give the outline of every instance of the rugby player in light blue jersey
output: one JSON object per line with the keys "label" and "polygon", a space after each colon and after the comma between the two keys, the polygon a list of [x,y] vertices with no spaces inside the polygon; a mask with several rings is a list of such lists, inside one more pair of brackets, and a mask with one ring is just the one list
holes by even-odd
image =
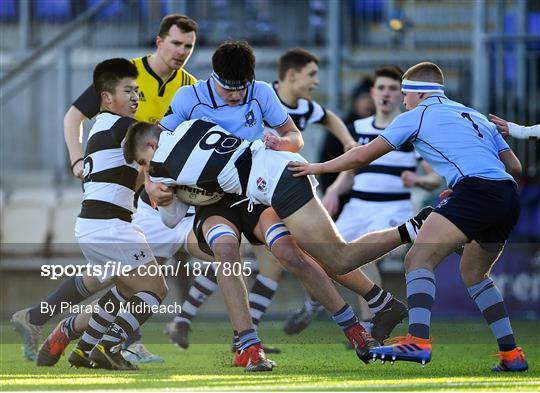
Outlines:
{"label": "rugby player in light blue jersey", "polygon": [[409,141],[437,173],[444,177],[453,192],[437,206],[421,228],[414,244],[405,257],[406,283],[409,312],[409,330],[406,336],[396,338],[391,345],[371,349],[372,358],[414,361],[424,364],[430,361],[432,349],[429,332],[432,306],[436,288],[434,270],[441,261],[460,247],[464,246],[460,264],[461,275],[470,295],[486,319],[498,343],[500,360],[492,371],[526,371],[528,367],[523,351],[516,343],[502,296],[489,276],[490,269],[497,260],[510,233],[518,219],[520,210],[517,186],[511,175],[521,173],[521,165],[493,124],[477,111],[447,98],[444,93],[444,78],[439,66],[426,62],[411,67],[403,76],[402,85],[405,106],[409,111],[397,117],[381,135],[367,145],[357,147],[331,161],[315,164],[296,162],[290,164],[290,169],[298,172],[296,176],[342,171],[362,167]]}

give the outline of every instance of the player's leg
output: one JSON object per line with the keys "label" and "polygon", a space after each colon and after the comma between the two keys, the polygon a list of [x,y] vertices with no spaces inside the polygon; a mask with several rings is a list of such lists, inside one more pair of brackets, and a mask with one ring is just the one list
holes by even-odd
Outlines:
{"label": "player's leg", "polygon": [[[134,224],[119,219],[103,220],[82,219],[78,217],[76,225],[76,235],[84,255],[91,264],[106,265],[111,261],[117,261],[121,264],[119,269],[101,269],[102,274],[99,278],[100,282],[114,281],[116,285],[101,297],[86,330],[74,351],[68,359],[73,366],[91,367],[90,357],[95,354],[96,359],[92,358],[100,367],[134,369],[132,365],[124,360],[120,352],[121,346],[125,339],[152,315],[152,307],[160,304],[166,293],[167,289],[164,279],[159,273],[159,267],[141,229]],[[154,266],[154,273],[142,270]],[[120,305],[127,300],[127,306],[120,311]],[[104,334],[111,326],[115,329],[108,334]],[[95,347],[99,350],[90,353]],[[96,344],[96,340],[102,340]]]}
{"label": "player's leg", "polygon": [[[338,275],[342,275],[379,258],[396,248],[411,241],[410,232],[405,233],[397,227],[369,233],[347,244],[338,233],[333,223],[318,198],[312,198],[312,200],[291,215],[283,219],[284,222],[303,248],[326,267],[331,272]],[[304,229],[310,227],[310,232]],[[406,227],[405,223],[400,227]]]}
{"label": "player's leg", "polygon": [[[116,315],[107,329],[102,335],[99,341],[90,352],[89,358],[100,367],[113,370],[129,370],[137,368],[125,359],[120,352],[126,339],[137,330],[154,314],[166,295],[168,290],[165,280],[162,275],[149,273],[159,271],[159,264],[154,259],[144,264],[144,270],[134,269],[130,274],[113,278],[120,293],[125,295],[126,299],[123,309],[114,310]],[[89,324],[90,328],[94,322],[99,322],[99,315],[93,316]],[[103,304],[103,310],[107,313],[107,304]],[[111,312],[108,316],[113,317]]]}
{"label": "player's leg", "polygon": [[471,297],[483,315],[497,341],[499,350],[500,362],[491,371],[525,371],[529,368],[521,347],[517,347],[513,331],[502,295],[489,276],[491,268],[497,260],[502,249],[502,244],[490,244],[482,245],[474,241],[465,246],[460,265],[461,275]]}
{"label": "player's leg", "polygon": [[431,311],[435,295],[436,286],[434,270],[440,262],[468,240],[466,235],[455,225],[445,217],[438,213],[433,212],[427,219],[423,225],[414,244],[405,257],[405,268],[406,290],[409,312],[409,326],[407,336],[394,339],[395,344],[387,346],[376,348],[371,351],[374,357],[378,357],[384,360],[407,360],[419,362],[423,365],[431,360],[430,326],[431,322]]}
{"label": "player's leg", "polygon": [[[238,350],[235,355],[233,364],[237,366],[246,367],[246,371],[271,371],[273,367],[272,363],[266,359],[261,342],[252,323],[249,308],[247,292],[243,276],[239,276],[232,274],[228,275],[224,274],[224,269],[218,268],[216,264],[216,274],[218,285],[224,299],[229,317],[234,330],[234,334],[238,336]],[[202,231],[205,235],[206,244],[211,250],[217,263],[227,262],[232,263],[241,261],[239,246],[240,233],[235,224],[221,216],[212,215],[202,221]]]}
{"label": "player's leg", "polygon": [[[62,303],[77,304],[86,299],[104,287],[97,278],[87,275],[81,276],[74,276],[63,281],[58,288],[32,307],[21,310],[12,315],[11,322],[16,331],[21,335],[23,342],[23,353],[26,359],[33,361],[37,360],[38,349],[41,342],[41,331],[43,325],[60,312]],[[52,312],[41,313],[41,306],[44,302]]]}
{"label": "player's leg", "polygon": [[297,277],[310,293],[314,294],[318,300],[332,316],[334,320],[342,329],[347,337],[355,347],[359,358],[367,363],[368,358],[368,350],[377,344],[361,326],[352,308],[342,299],[335,286],[322,267],[318,264],[301,249],[274,211],[273,209],[266,209],[260,216],[255,233],[258,238],[264,238],[268,247],[285,269]]}
{"label": "player's leg", "polygon": [[[373,202],[356,199],[352,199],[345,206],[336,223],[338,230],[346,241],[351,241],[367,233],[391,227],[408,220],[412,213],[410,200],[383,202]],[[381,343],[388,338],[393,328],[407,316],[407,309],[404,304],[382,289],[382,280],[378,265],[375,261],[365,265],[360,268],[369,280],[374,284],[368,293],[359,292],[360,314],[364,321],[371,320],[369,324],[373,329],[370,334]],[[399,249],[392,252],[398,253],[403,250]]]}

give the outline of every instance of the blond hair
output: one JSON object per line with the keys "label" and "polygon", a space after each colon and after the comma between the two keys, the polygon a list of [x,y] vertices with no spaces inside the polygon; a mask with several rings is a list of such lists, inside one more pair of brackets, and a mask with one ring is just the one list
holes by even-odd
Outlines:
{"label": "blond hair", "polygon": [[431,62],[421,62],[411,67],[404,73],[403,78],[405,80],[428,82],[436,83],[444,85],[444,76],[442,71],[439,66]]}

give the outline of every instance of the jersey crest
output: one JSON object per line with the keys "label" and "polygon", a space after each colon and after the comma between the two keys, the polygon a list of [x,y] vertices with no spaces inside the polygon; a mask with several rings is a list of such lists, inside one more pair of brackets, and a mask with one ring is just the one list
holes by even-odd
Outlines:
{"label": "jersey crest", "polygon": [[257,122],[257,120],[254,114],[253,110],[251,110],[245,114],[245,125],[248,127],[253,127]]}

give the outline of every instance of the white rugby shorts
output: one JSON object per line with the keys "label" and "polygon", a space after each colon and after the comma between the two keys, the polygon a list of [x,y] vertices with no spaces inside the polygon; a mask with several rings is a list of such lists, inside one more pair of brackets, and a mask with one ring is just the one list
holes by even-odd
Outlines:
{"label": "white rugby shorts", "polygon": [[75,234],[85,258],[93,265],[101,265],[100,274],[96,268],[91,274],[97,277],[101,283],[115,277],[121,276],[119,266],[122,267],[122,272],[128,272],[155,259],[142,231],[136,224],[117,219],[90,219],[78,217],[76,221]]}
{"label": "white rugby shorts", "polygon": [[178,251],[182,249],[186,252],[186,245],[189,234],[193,227],[194,215],[182,219],[176,227],[172,228],[167,227],[162,221],[159,212],[140,199],[139,198],[137,211],[133,216],[133,222],[141,228],[145,236],[147,241],[155,256],[168,259],[173,257]]}
{"label": "white rugby shorts", "polygon": [[352,198],[344,207],[336,223],[339,232],[348,243],[369,232],[380,230],[396,226],[401,224],[412,217],[412,206],[410,200],[389,201],[383,202],[366,201],[355,198]]}

